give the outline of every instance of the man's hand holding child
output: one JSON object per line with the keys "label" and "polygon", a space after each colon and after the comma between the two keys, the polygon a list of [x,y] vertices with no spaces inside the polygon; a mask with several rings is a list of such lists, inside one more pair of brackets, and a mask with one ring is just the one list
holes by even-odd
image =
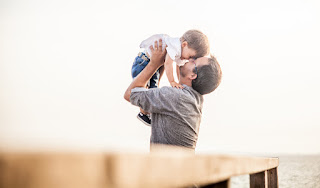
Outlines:
{"label": "man's hand holding child", "polygon": [[150,63],[151,63],[159,67],[163,65],[164,63],[166,53],[166,49],[164,48],[163,50],[162,45],[162,41],[160,38],[159,42],[159,46],[157,41],[154,42],[154,47],[152,46],[150,46],[151,54],[151,58]]}

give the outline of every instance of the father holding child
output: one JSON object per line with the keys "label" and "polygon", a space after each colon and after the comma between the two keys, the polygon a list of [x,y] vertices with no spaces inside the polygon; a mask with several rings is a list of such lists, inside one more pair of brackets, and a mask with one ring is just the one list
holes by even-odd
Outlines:
{"label": "father holding child", "polygon": [[[146,66],[149,62],[152,55],[149,47],[153,45],[155,41],[162,40],[162,49],[166,48],[166,53],[164,65],[159,68],[151,78],[147,84],[147,88],[155,88],[159,87],[159,82],[164,70],[171,86],[178,88],[183,88],[183,86],[174,80],[173,71],[173,62],[177,63],[176,64],[177,77],[179,81],[180,71],[179,67],[184,65],[190,58],[196,58],[204,56],[209,54],[209,42],[207,36],[198,30],[189,30],[180,37],[171,37],[166,34],[157,34],[152,36],[141,42],[140,48],[145,49],[144,52],[140,52],[133,62],[131,74],[134,79]],[[150,114],[142,109],[140,107],[140,112],[137,116],[143,123],[150,126],[151,124]]]}
{"label": "father holding child", "polygon": [[132,104],[139,107],[145,111],[151,113],[151,132],[150,145],[157,144],[165,144],[185,147],[194,150],[197,142],[202,113],[203,101],[203,95],[210,93],[216,89],[220,83],[222,74],[220,66],[214,57],[200,57],[196,59],[190,58],[183,66],[179,66],[179,85],[184,86],[181,88],[171,87],[167,87],[148,89],[145,88],[151,78],[165,62],[166,50],[163,46],[162,39],[154,42],[154,47],[150,45],[150,61],[146,66],[135,78],[129,86],[124,94],[124,98]]}

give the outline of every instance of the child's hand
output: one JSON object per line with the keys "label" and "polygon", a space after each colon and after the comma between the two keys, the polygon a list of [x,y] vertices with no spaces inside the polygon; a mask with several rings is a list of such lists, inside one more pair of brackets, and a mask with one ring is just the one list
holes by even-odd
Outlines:
{"label": "child's hand", "polygon": [[170,84],[171,86],[177,88],[182,89],[185,87],[180,84],[174,81],[172,82],[170,82]]}

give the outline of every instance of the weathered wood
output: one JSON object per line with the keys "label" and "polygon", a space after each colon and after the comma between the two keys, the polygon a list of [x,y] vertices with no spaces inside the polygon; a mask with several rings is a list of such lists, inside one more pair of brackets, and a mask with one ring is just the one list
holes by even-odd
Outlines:
{"label": "weathered wood", "polygon": [[199,187],[202,188],[230,188],[230,179],[216,183],[203,186]]}
{"label": "weathered wood", "polygon": [[[26,188],[30,187],[34,188],[73,187],[82,188],[91,187],[100,188],[104,187],[113,188],[147,188],[186,187],[194,185],[202,186],[217,183],[238,175],[251,174],[275,168],[278,166],[278,158],[272,158],[249,157],[239,156],[215,155],[196,154],[178,149],[171,149],[169,150],[161,149],[161,152],[143,153],[126,153],[116,152],[91,154],[79,153],[0,153],[0,188],[8,187],[17,188],[21,187]],[[270,170],[272,176],[276,175],[276,171]],[[274,182],[274,180],[269,181]]]}
{"label": "weathered wood", "polygon": [[266,178],[267,180],[267,175],[266,171],[262,171],[264,172],[254,173],[256,174],[250,174],[250,188],[268,188],[267,183]]}
{"label": "weathered wood", "polygon": [[[149,155],[143,155],[139,156],[135,154],[115,154],[109,157],[113,165],[113,184],[122,187],[184,187],[195,184],[198,185],[204,185],[219,182],[228,179],[233,176],[256,173],[279,166],[278,165],[278,158],[263,158],[238,156],[236,157],[224,155],[200,155],[165,153],[156,154],[152,153]],[[157,184],[154,182],[160,182]]]}
{"label": "weathered wood", "polygon": [[272,168],[274,169],[267,170],[268,182],[268,188],[278,188],[278,179],[277,168]]}
{"label": "weathered wood", "polygon": [[0,153],[0,188],[47,188],[68,187],[87,188],[91,187],[100,188],[107,187],[106,174],[104,161],[105,161],[104,155],[98,154],[70,153],[45,153],[47,154],[39,153]]}

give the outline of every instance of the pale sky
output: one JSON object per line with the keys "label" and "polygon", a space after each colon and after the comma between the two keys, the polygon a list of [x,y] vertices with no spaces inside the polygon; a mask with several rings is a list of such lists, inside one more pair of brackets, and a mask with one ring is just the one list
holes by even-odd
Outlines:
{"label": "pale sky", "polygon": [[[217,58],[222,68],[223,78],[220,86],[211,94],[205,96],[203,115],[197,147],[198,152],[255,153],[276,153],[309,154],[320,153],[320,102],[319,98],[320,94],[320,4],[317,0],[231,1],[181,1],[150,1],[60,0],[56,1],[26,0],[0,1],[0,149],[54,149],[107,150],[112,149],[149,151],[150,130],[136,118],[139,109],[124,100],[123,95],[132,79],[130,73],[132,63],[139,50],[140,42],[153,34],[165,33],[173,37],[179,37],[188,29],[199,29],[209,37],[212,52]],[[169,85],[164,75],[160,86]]]}

